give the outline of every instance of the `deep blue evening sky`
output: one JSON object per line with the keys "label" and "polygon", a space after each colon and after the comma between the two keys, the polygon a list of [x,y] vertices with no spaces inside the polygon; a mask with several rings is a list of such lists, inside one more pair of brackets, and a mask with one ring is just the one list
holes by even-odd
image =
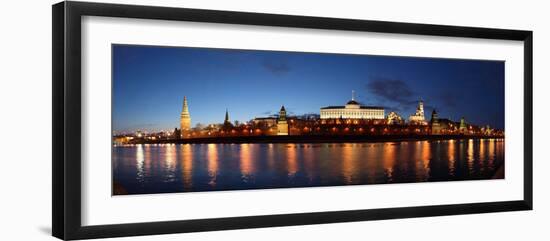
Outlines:
{"label": "deep blue evening sky", "polygon": [[386,114],[393,110],[405,118],[414,112],[419,98],[424,99],[426,116],[430,118],[431,110],[435,107],[441,118],[449,118],[456,121],[463,115],[469,123],[504,128],[504,62],[496,61],[461,60],[422,58],[285,52],[171,47],[113,45],[113,131],[124,132],[139,130],[171,130],[178,127],[183,98],[187,95],[193,127],[197,124],[222,123],[227,107],[231,120],[247,121],[253,118],[275,114],[283,104],[291,114],[319,113],[319,107],[331,105],[344,105],[351,97],[351,91],[355,90],[357,100],[365,105],[386,106]]}

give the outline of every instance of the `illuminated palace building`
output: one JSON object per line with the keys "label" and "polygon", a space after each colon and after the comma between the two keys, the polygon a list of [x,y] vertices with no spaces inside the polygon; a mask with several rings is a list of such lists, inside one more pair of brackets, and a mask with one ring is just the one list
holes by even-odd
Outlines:
{"label": "illuminated palace building", "polygon": [[320,109],[320,118],[323,119],[385,119],[385,112],[383,107],[369,106],[364,106],[359,104],[355,99],[355,94],[352,90],[352,96],[351,100],[347,102],[345,106],[332,106],[324,107]]}

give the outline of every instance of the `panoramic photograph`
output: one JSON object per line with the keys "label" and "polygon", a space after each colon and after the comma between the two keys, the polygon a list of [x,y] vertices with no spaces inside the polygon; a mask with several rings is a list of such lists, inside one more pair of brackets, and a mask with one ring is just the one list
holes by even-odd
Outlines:
{"label": "panoramic photograph", "polygon": [[423,186],[427,182],[504,179],[505,140],[504,61],[347,54],[135,45],[113,44],[112,49],[112,195],[148,194],[286,188],[308,188],[336,186],[412,183]]}

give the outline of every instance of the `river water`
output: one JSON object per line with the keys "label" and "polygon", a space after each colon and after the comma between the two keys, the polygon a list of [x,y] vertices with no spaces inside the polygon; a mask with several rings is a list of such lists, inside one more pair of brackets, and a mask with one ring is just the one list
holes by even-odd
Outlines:
{"label": "river water", "polygon": [[298,144],[279,143],[275,144],[151,144],[114,146],[112,150],[112,159],[113,180],[117,187],[122,187],[123,192],[114,194],[140,194],[251,189],[326,186],[444,181],[488,179],[496,178],[495,174],[498,168],[504,168],[504,139],[465,139],[460,140],[384,142],[372,143]]}

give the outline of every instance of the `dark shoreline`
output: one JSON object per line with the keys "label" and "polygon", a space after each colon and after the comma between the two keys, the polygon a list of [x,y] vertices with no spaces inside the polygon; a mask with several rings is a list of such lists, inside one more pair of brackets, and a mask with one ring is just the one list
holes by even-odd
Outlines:
{"label": "dark shoreline", "polygon": [[233,143],[237,144],[244,143],[344,143],[348,142],[355,143],[367,142],[408,141],[422,141],[426,140],[475,139],[502,138],[505,137],[473,135],[387,135],[369,136],[339,135],[303,135],[299,136],[250,136],[228,137],[207,137],[183,139],[155,140],[136,140],[128,144],[199,144],[212,143],[221,144],[226,143],[230,144]]}

